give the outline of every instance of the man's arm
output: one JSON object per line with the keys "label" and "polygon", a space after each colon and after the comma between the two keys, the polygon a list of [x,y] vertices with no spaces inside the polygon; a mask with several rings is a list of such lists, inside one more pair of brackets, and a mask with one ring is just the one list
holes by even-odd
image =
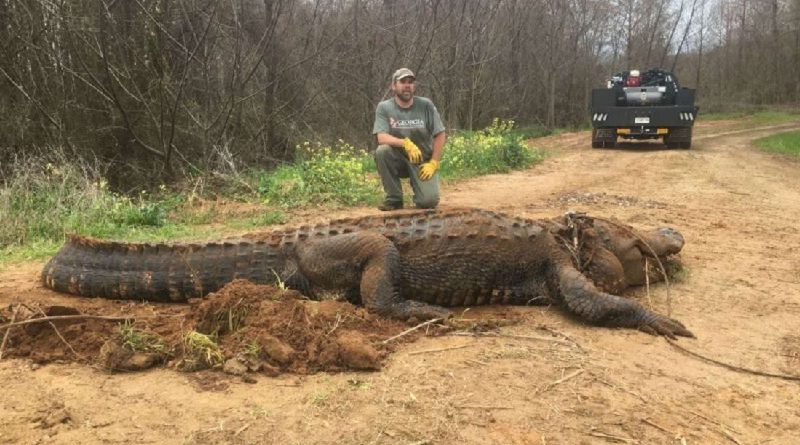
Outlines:
{"label": "man's arm", "polygon": [[387,133],[379,132],[377,135],[377,143],[380,145],[389,145],[398,148],[402,148],[404,145],[404,139],[398,138],[391,135]]}
{"label": "man's arm", "polygon": [[444,146],[446,141],[446,131],[441,131],[434,136],[432,146],[432,160],[441,161],[441,157]]}

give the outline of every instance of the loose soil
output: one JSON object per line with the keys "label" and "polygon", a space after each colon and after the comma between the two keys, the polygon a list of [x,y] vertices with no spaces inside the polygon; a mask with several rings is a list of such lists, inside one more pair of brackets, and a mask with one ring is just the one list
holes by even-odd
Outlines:
{"label": "loose soil", "polygon": [[[57,294],[42,287],[37,278],[43,263],[23,263],[0,271],[0,324],[15,318],[87,314],[131,319],[127,321],[76,319],[26,325],[11,329],[0,365],[0,443],[82,443],[481,444],[800,444],[800,382],[755,375],[692,357],[661,338],[636,331],[590,327],[566,315],[557,307],[495,307],[468,309],[449,327],[430,325],[388,342],[411,325],[378,318],[342,301],[312,302],[293,292],[236,281],[208,298],[181,305],[84,299]],[[698,123],[692,150],[666,150],[658,144],[627,143],[614,150],[590,149],[588,132],[572,133],[531,141],[552,154],[544,163],[528,170],[444,185],[444,205],[482,207],[531,218],[548,218],[570,210],[615,218],[639,228],[668,225],[684,234],[683,273],[667,289],[663,282],[625,295],[684,322],[698,338],[677,340],[679,346],[737,367],[800,376],[800,161],[757,151],[751,144],[756,137],[800,128],[800,122],[743,131],[737,121]],[[374,209],[304,212],[303,220],[370,214]],[[192,348],[189,332],[207,334],[218,342],[220,350]]]}

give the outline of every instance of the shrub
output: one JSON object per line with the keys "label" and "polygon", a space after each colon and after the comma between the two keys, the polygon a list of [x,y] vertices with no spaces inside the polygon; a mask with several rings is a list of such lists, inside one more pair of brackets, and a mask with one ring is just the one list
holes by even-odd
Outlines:
{"label": "shrub", "polygon": [[500,173],[527,167],[538,162],[543,158],[543,154],[537,150],[528,148],[521,133],[513,131],[514,122],[495,119],[491,125],[483,130],[475,132],[459,132],[450,138],[446,147],[442,164],[442,176],[446,178],[460,178],[492,173]]}
{"label": "shrub", "polygon": [[380,196],[380,187],[377,177],[369,171],[367,166],[372,161],[365,151],[359,150],[340,140],[337,145],[327,146],[307,142],[298,148],[301,160],[294,164],[281,167],[272,172],[263,173],[258,180],[258,189],[267,203],[285,206],[298,206],[328,203],[336,203],[350,206],[377,202]]}

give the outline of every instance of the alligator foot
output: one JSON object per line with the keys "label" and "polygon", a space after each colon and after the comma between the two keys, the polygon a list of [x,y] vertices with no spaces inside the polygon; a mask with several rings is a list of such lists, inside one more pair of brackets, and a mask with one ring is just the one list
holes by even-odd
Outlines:
{"label": "alligator foot", "polygon": [[432,305],[421,302],[408,300],[393,305],[389,308],[384,308],[383,315],[404,320],[416,319],[420,321],[434,319],[447,319],[452,315],[452,311],[440,306]]}
{"label": "alligator foot", "polygon": [[640,330],[653,335],[662,335],[675,340],[677,336],[690,337],[695,338],[694,334],[685,327],[680,321],[648,311],[645,317],[637,327]]}

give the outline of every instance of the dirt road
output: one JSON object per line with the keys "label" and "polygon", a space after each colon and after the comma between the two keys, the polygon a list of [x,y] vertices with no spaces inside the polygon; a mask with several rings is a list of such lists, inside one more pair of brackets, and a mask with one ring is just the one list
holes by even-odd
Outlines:
{"label": "dirt road", "polygon": [[[725,368],[685,354],[661,338],[634,331],[586,327],[555,308],[492,308],[468,313],[474,318],[513,318],[521,322],[500,329],[499,337],[428,337],[406,344],[389,357],[380,372],[257,377],[255,385],[216,372],[182,373],[164,368],[142,373],[110,374],[79,364],[34,365],[20,358],[0,361],[0,443],[90,443],[475,444],[800,444],[800,382],[760,376]],[[668,225],[680,230],[687,242],[681,256],[687,272],[667,290],[662,284],[628,295],[663,312],[671,311],[698,336],[677,341],[680,346],[735,366],[773,373],[800,375],[800,162],[756,151],[750,144],[756,137],[800,127],[798,123],[745,131],[734,131],[728,122],[699,124],[692,150],[665,150],[654,144],[629,144],[615,150],[591,150],[587,133],[571,133],[535,141],[553,154],[543,164],[526,171],[491,176],[444,187],[446,205],[483,207],[531,217],[551,217],[570,209],[619,219],[637,227]],[[0,273],[0,304],[38,299],[56,303],[70,300],[39,287],[35,280],[41,264],[23,264]],[[370,209],[355,209],[352,214],[370,213]]]}

